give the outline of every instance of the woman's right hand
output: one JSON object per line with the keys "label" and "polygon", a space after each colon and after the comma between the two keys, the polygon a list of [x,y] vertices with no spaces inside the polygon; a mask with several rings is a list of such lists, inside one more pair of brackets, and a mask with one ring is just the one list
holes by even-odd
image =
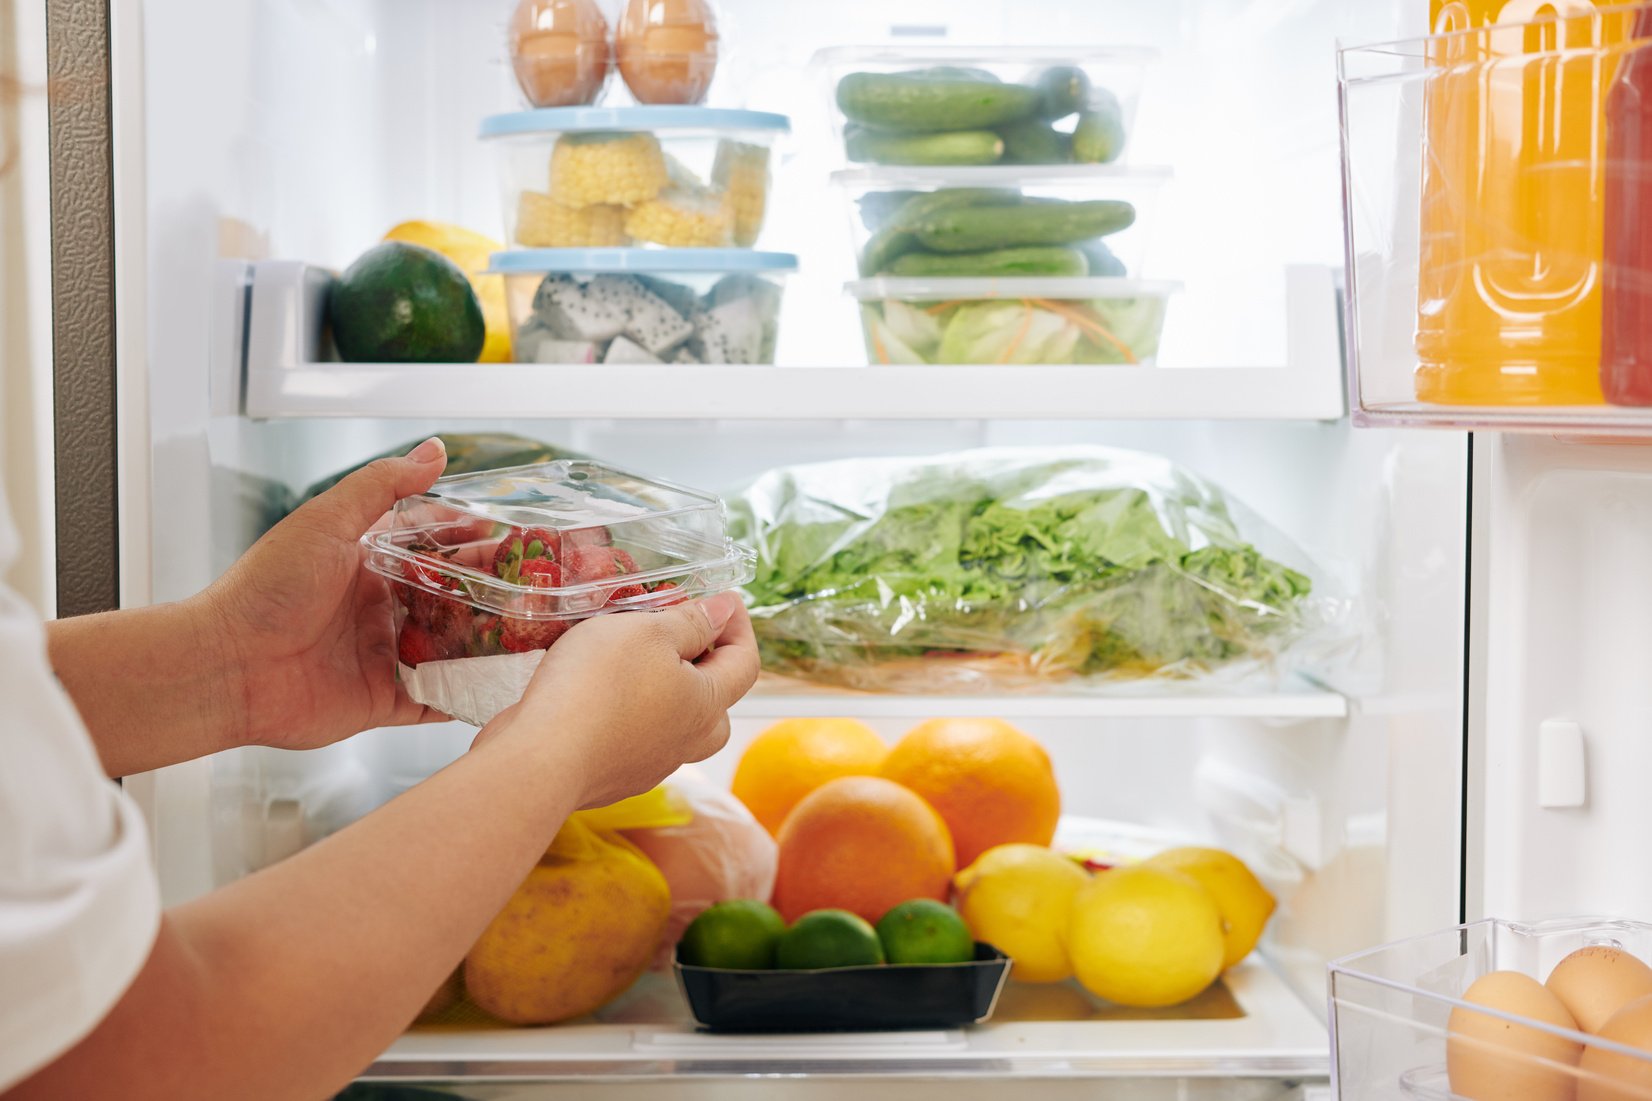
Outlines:
{"label": "woman's right hand", "polygon": [[577,779],[582,807],[600,807],[651,789],[685,763],[703,760],[721,749],[729,737],[728,709],[753,686],[759,671],[758,650],[749,617],[737,595],[723,595],[654,612],[600,615],[579,623],[548,650],[521,701],[488,724],[476,739],[478,746],[489,740],[529,738],[544,746],[559,771],[571,771]]}

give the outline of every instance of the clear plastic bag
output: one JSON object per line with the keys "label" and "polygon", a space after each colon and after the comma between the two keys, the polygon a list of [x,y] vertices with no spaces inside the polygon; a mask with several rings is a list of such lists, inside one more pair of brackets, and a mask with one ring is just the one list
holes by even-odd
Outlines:
{"label": "clear plastic bag", "polygon": [[745,589],[768,671],[857,689],[895,691],[1002,691],[1076,678],[1102,683],[1153,677],[1239,676],[1278,669],[1281,655],[1341,613],[1324,579],[1279,533],[1226,498],[1216,486],[1158,456],[1104,448],[988,449],[917,459],[846,460],[769,471],[731,501],[731,535],[759,553],[755,578]]}
{"label": "clear plastic bag", "polygon": [[694,917],[716,902],[740,898],[768,899],[772,892],[778,861],[778,847],[769,833],[734,795],[710,781],[697,769],[685,765],[662,786],[671,803],[685,812],[688,820],[651,828],[623,829],[619,832],[654,862],[670,885],[672,900],[669,921],[654,966],[668,967],[677,941]]}

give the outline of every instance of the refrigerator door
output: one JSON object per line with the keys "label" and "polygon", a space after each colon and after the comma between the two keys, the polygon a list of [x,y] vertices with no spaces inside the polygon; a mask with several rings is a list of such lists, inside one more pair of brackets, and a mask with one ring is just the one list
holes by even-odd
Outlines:
{"label": "refrigerator door", "polygon": [[1500,917],[1529,921],[1582,912],[1640,918],[1652,912],[1652,878],[1643,873],[1632,839],[1652,831],[1652,804],[1644,789],[1652,770],[1652,676],[1652,621],[1643,613],[1652,601],[1652,448],[1637,443],[1580,441],[1511,434],[1479,434],[1474,441],[1468,776],[1465,918]]}

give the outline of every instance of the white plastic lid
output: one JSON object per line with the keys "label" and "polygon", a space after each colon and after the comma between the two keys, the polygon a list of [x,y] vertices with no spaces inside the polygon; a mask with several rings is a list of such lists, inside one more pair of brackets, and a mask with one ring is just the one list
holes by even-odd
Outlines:
{"label": "white plastic lid", "polygon": [[490,255],[489,274],[612,273],[664,274],[671,273],[702,273],[721,274],[755,272],[787,273],[797,270],[797,258],[794,254],[730,248],[546,248],[511,250]]}

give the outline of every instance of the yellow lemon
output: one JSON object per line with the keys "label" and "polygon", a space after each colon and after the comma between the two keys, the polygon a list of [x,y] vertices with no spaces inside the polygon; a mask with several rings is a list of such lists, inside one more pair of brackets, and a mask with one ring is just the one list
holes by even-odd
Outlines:
{"label": "yellow lemon", "polygon": [[1066,940],[1078,981],[1093,994],[1122,1006],[1161,1007],[1182,1003],[1206,989],[1220,974],[1224,957],[1223,921],[1217,905],[1210,893],[1191,877],[1170,869],[1140,865],[1113,869],[1095,877],[1074,895]]}
{"label": "yellow lemon", "polygon": [[1255,948],[1277,902],[1244,863],[1230,853],[1213,848],[1183,847],[1165,851],[1145,861],[1148,865],[1175,869],[1197,880],[1213,896],[1222,915],[1225,932],[1224,971],[1242,960]]}
{"label": "yellow lemon", "polygon": [[485,341],[477,362],[509,362],[511,358],[511,337],[503,276],[482,274],[489,266],[491,254],[503,250],[503,245],[498,241],[466,228],[446,223],[418,220],[400,223],[385,235],[386,241],[399,241],[432,249],[453,262],[465,274],[476,294],[482,311],[486,332]]}
{"label": "yellow lemon", "polygon": [[1013,959],[1012,977],[1023,982],[1054,983],[1070,977],[1073,972],[1066,944],[1067,920],[1073,896],[1091,877],[1074,862],[1042,846],[1022,843],[994,846],[955,876],[954,884],[959,900],[959,911],[975,938],[994,945]]}

